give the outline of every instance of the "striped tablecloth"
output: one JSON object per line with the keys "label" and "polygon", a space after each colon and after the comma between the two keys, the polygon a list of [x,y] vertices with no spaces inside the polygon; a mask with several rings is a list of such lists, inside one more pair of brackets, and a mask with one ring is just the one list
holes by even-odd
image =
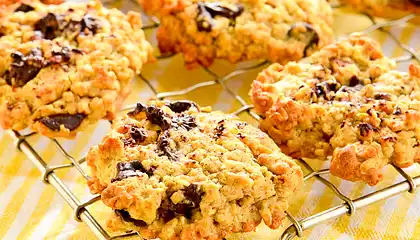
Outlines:
{"label": "striped tablecloth", "polygon": [[[40,173],[24,155],[17,150],[10,136],[5,131],[0,131],[0,239],[95,239],[89,229],[82,223],[77,223],[73,218],[71,210],[51,186],[46,185],[42,182]],[[414,194],[405,193],[357,211],[353,217],[345,217],[325,223],[305,232],[304,239],[420,239],[420,193]],[[202,69],[188,71],[184,69],[181,55],[146,66],[142,74],[159,92],[179,90],[200,82],[212,80],[211,76]],[[318,182],[312,180],[306,183],[301,192],[291,200],[290,212],[299,218],[305,217],[341,203],[330,190]],[[231,112],[240,107],[239,103],[219,85],[215,85],[196,90],[180,98],[187,98],[195,101],[202,105],[211,105],[215,109]],[[82,157],[92,145],[98,143],[109,128],[108,123],[104,121],[93,126],[73,140],[60,140],[60,142],[69,153],[76,158]],[[351,197],[358,197],[402,180],[393,168],[384,169],[385,180],[378,186],[374,187],[346,182],[333,177],[329,178],[344,193]],[[338,36],[363,30],[372,24],[367,17],[341,10],[336,10],[335,30]],[[52,140],[39,136],[33,136],[30,140],[42,157],[51,164],[63,164],[63,157],[57,152]],[[83,177],[74,170],[60,170],[59,174],[78,196],[81,200],[90,196]],[[420,49],[420,29],[407,24],[389,29],[404,44]],[[227,82],[228,86],[249,101],[247,95],[251,82],[263,67],[259,67],[244,74],[236,76]],[[407,54],[385,33],[376,30],[371,36],[375,38],[383,45],[386,55],[396,57]],[[133,82],[133,92],[126,103],[144,102],[153,95],[146,83],[139,78]],[[256,233],[238,234],[229,239],[250,239],[273,240],[280,236],[282,229],[276,231],[270,230],[262,224]],[[238,67],[222,62],[217,62],[211,69],[222,77]],[[110,211],[99,202],[91,207],[99,221],[103,224]],[[114,1],[113,6],[122,9],[136,9],[132,1]],[[309,161],[315,169],[326,167],[328,162]],[[409,170],[410,174],[420,174],[420,170],[416,166]],[[153,42],[154,31],[149,29],[146,33]],[[399,70],[407,70],[408,63],[399,64]],[[240,116],[251,123],[258,124],[246,115]]]}

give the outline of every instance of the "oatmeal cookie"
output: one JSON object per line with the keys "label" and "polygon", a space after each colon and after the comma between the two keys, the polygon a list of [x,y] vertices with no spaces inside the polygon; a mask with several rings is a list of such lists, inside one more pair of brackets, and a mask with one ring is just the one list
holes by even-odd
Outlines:
{"label": "oatmeal cookie", "polygon": [[392,13],[398,10],[409,12],[420,13],[420,0],[341,0],[343,3],[348,4],[360,11],[365,12],[371,13],[377,15],[384,15]]}
{"label": "oatmeal cookie", "polygon": [[6,129],[20,130],[29,126],[32,130],[51,137],[71,137],[88,125],[102,118],[112,119],[124,99],[130,92],[129,83],[136,73],[140,72],[142,66],[151,56],[152,47],[145,39],[139,14],[131,12],[126,15],[115,9],[110,10],[103,7],[99,1],[86,3],[67,3],[59,5],[46,5],[32,0],[30,4],[23,4],[14,7],[12,12],[9,7],[3,11],[10,11],[0,19],[0,125]]}
{"label": "oatmeal cookie", "polygon": [[186,101],[167,102],[153,101],[146,105],[138,103],[136,109],[125,116],[114,121],[112,129],[98,146],[92,147],[87,156],[87,163],[91,167],[93,178],[88,182],[92,193],[100,193],[103,203],[115,210],[115,214],[107,223],[112,230],[124,231],[137,230],[145,239],[158,238],[164,240],[221,239],[234,232],[244,232],[253,231],[262,220],[271,228],[278,228],[285,216],[284,212],[288,206],[287,199],[297,190],[303,179],[300,167],[289,157],[281,153],[279,148],[266,134],[231,115],[227,115],[220,112],[210,112],[210,108],[201,108],[192,102]]}
{"label": "oatmeal cookie", "polygon": [[265,59],[275,62],[285,63],[292,60],[297,60],[309,55],[333,40],[332,26],[332,11],[326,0],[221,0],[217,1],[211,0],[163,0],[157,1],[139,0],[146,12],[157,15],[161,23],[157,33],[160,51],[164,54],[181,52],[184,56],[186,67],[192,68],[198,65],[209,66],[217,58],[228,60],[233,63],[246,60]]}
{"label": "oatmeal cookie", "polygon": [[406,167],[420,161],[419,143],[420,139],[420,96],[419,92],[420,76],[420,68],[412,65],[408,74],[394,70],[396,63],[384,56],[378,43],[367,37],[354,34],[347,39],[328,46],[312,56],[307,63],[290,63],[284,66],[275,64],[263,71],[253,83],[250,94],[255,105],[256,110],[262,117],[260,124],[261,129],[268,133],[281,147],[284,152],[294,157],[325,158],[332,155],[331,170],[332,174],[353,181],[363,180],[373,186],[382,178],[381,167],[391,163],[401,167]]}

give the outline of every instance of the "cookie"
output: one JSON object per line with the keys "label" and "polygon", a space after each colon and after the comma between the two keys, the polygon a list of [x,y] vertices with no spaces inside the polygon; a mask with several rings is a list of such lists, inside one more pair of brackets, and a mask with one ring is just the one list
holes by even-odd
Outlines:
{"label": "cookie", "polygon": [[384,15],[391,14],[397,10],[416,13],[420,13],[420,0],[341,0],[343,3],[348,4],[360,11],[371,13],[377,15]]}
{"label": "cookie", "polygon": [[157,33],[158,45],[163,54],[183,53],[187,68],[193,68],[199,65],[208,66],[212,64],[215,59],[224,59],[234,63],[247,60],[264,59],[274,62],[286,63],[288,61],[300,59],[309,55],[333,40],[332,26],[332,10],[326,0],[256,0],[252,1],[240,0],[221,0],[217,1],[211,0],[164,0],[158,1],[138,0],[147,13],[157,15],[160,20],[160,26]]}
{"label": "cookie", "polygon": [[356,34],[346,39],[325,47],[309,58],[309,63],[290,63],[284,66],[275,64],[262,72],[253,83],[250,95],[257,111],[261,115],[260,128],[272,137],[285,153],[294,157],[323,158],[332,156],[330,173],[351,181],[364,181],[371,185],[377,184],[382,178],[381,168],[391,163],[401,167],[407,167],[420,160],[419,144],[420,140],[420,108],[419,99],[420,67],[412,65],[407,73],[396,71],[394,61],[384,56],[378,43],[370,38]]}
{"label": "cookie", "polygon": [[59,5],[46,5],[32,0],[30,4],[23,4],[4,9],[0,24],[0,125],[6,129],[20,130],[29,126],[32,130],[51,137],[72,137],[87,126],[101,119],[113,119],[117,110],[130,91],[130,81],[141,69],[143,64],[151,57],[152,47],[145,39],[139,14],[131,12],[126,15],[115,9],[110,10],[103,7],[99,1],[84,3],[67,3]]}
{"label": "cookie", "polygon": [[162,240],[177,239],[181,240],[198,239],[221,239],[235,232],[247,232],[255,230],[262,220],[271,228],[278,228],[285,216],[284,212],[288,206],[287,200],[299,187],[302,181],[302,171],[293,159],[281,153],[279,148],[266,134],[231,115],[224,114],[220,112],[211,112],[209,108],[201,108],[193,102],[185,101],[168,102],[152,101],[148,105],[138,104],[134,111],[114,121],[111,132],[106,135],[100,144],[91,148],[87,156],[87,161],[92,171],[89,187],[93,193],[100,193],[103,203],[115,210],[115,214],[108,222],[108,227],[114,231],[137,231],[146,239],[158,238]]}

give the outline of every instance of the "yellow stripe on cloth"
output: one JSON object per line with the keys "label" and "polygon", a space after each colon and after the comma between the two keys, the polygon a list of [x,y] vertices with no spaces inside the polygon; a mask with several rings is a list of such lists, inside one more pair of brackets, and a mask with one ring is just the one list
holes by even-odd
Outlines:
{"label": "yellow stripe on cloth", "polygon": [[[13,179],[13,177],[19,176],[19,170],[22,166],[25,160],[26,161],[27,161],[26,156],[22,153],[17,152],[13,151],[6,151],[6,146],[8,150],[9,148],[10,150],[10,143],[11,139],[7,136],[3,136],[1,143],[0,154],[0,156],[2,156],[0,168],[0,172],[4,173],[2,178],[1,176],[0,181],[0,194],[4,191],[11,182]],[[35,141],[40,138],[39,137],[35,137]],[[8,145],[6,141],[10,141]],[[9,160],[8,156],[11,155]],[[3,164],[7,164],[4,166],[3,168]],[[7,156],[6,158],[4,157]]]}
{"label": "yellow stripe on cloth", "polygon": [[7,231],[14,221],[16,217],[16,213],[19,211],[26,198],[25,198],[35,182],[37,182],[40,175],[39,171],[36,168],[30,171],[23,184],[13,195],[12,199],[7,205],[4,212],[0,217],[0,239],[3,239],[4,235],[6,235]]}
{"label": "yellow stripe on cloth", "polygon": [[[47,237],[54,237],[58,236],[64,227],[67,222],[73,217],[73,213],[70,207],[64,205],[60,210],[60,214],[54,219],[52,224],[46,236]],[[83,134],[83,136],[79,136],[77,140],[76,145],[68,153],[73,156],[81,153],[91,140],[94,135],[94,131],[99,128],[89,127]],[[72,192],[77,196],[83,195],[81,194],[85,192],[86,187],[86,183],[84,178],[80,174],[76,173],[77,178],[67,170],[62,176],[66,179],[72,176],[72,180],[77,182],[76,183],[73,189],[72,187]],[[88,136],[90,137],[83,137]]]}

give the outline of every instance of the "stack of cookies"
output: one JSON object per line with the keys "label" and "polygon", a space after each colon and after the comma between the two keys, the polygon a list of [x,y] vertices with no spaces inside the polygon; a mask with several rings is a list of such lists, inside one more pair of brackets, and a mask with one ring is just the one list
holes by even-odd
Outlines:
{"label": "stack of cookies", "polygon": [[[257,75],[251,87],[250,97],[260,118],[260,130],[232,116],[186,100],[139,102],[135,109],[121,117],[115,117],[131,89],[130,82],[148,61],[153,60],[151,45],[146,41],[139,13],[125,13],[103,7],[99,1],[50,5],[37,1],[14,1],[2,5],[0,13],[0,123],[4,129],[21,130],[27,128],[46,136],[70,138],[101,119],[113,120],[112,128],[98,145],[91,148],[86,159],[93,175],[88,182],[91,192],[100,194],[104,204],[113,209],[114,214],[108,221],[109,230],[120,232],[136,230],[146,239],[159,238],[163,240],[222,239],[234,233],[254,231],[262,221],[272,229],[279,228],[285,217],[289,197],[299,190],[303,180],[303,173],[293,158],[331,158],[331,173],[346,180],[363,181],[373,186],[382,179],[381,168],[388,164],[406,167],[420,161],[420,67],[411,65],[408,73],[395,71],[395,61],[384,56],[377,42],[365,36],[354,34],[344,40],[333,43],[331,7],[326,0],[163,0],[157,1],[139,0],[146,13],[160,18],[160,26],[157,33],[158,46],[162,54],[182,53],[187,67],[209,66],[218,58],[235,63],[248,60],[267,60],[275,63]],[[417,1],[407,1],[407,5],[418,5]],[[294,62],[306,57],[305,63]]]}

